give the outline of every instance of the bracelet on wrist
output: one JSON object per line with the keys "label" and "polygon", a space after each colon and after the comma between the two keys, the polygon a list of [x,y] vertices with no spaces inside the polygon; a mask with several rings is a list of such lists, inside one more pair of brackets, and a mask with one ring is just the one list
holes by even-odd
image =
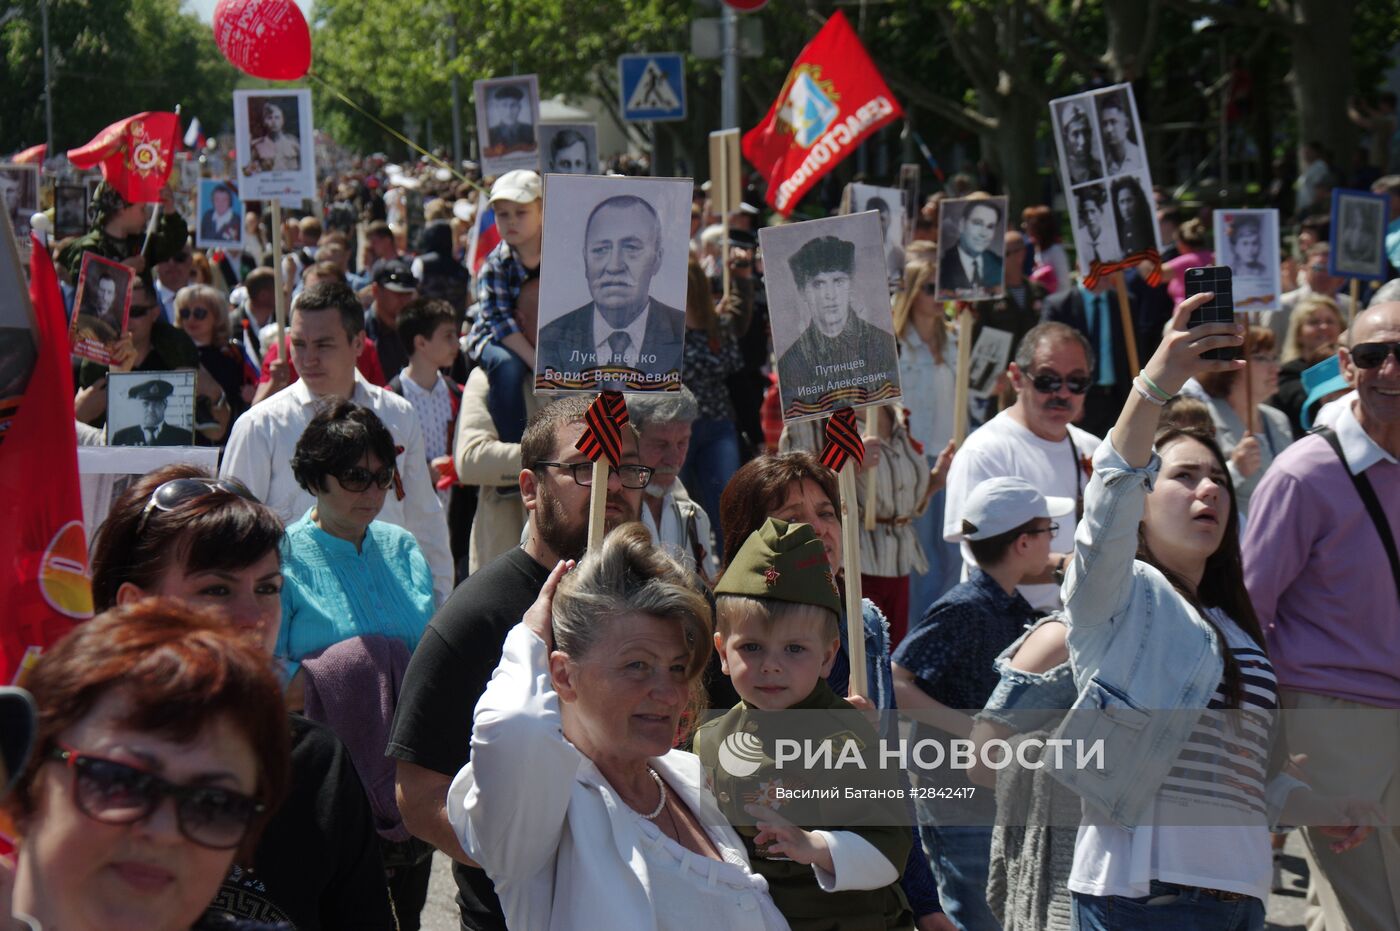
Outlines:
{"label": "bracelet on wrist", "polygon": [[1174,396],[1163,389],[1159,386],[1147,375],[1145,371],[1139,371],[1138,376],[1150,392],[1160,399],[1163,404],[1171,400]]}
{"label": "bracelet on wrist", "polygon": [[1168,402],[1160,398],[1150,391],[1140,378],[1133,381],[1133,388],[1139,396],[1149,403],[1160,408],[1164,407]]}

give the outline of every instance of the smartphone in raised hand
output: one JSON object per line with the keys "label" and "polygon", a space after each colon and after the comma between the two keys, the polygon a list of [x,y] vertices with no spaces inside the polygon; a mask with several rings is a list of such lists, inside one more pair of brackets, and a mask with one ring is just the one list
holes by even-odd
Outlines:
{"label": "smartphone in raised hand", "polygon": [[[1235,323],[1232,283],[1232,271],[1227,265],[1186,268],[1184,281],[1186,297],[1208,292],[1214,296],[1208,302],[1191,313],[1188,320],[1189,327],[1210,323]],[[1240,346],[1230,346],[1206,351],[1200,357],[1215,360],[1231,360],[1240,358]]]}

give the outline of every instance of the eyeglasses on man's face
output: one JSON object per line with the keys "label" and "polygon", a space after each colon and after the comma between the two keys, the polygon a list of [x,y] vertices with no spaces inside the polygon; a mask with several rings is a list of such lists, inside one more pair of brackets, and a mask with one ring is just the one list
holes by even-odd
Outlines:
{"label": "eyeglasses on man's face", "polygon": [[[557,468],[568,471],[576,484],[582,487],[591,487],[593,480],[593,463],[589,461],[567,463],[558,461],[538,461],[533,468]],[[617,474],[623,487],[630,489],[642,489],[647,487],[655,470],[649,467],[635,464],[623,464],[611,470]]]}

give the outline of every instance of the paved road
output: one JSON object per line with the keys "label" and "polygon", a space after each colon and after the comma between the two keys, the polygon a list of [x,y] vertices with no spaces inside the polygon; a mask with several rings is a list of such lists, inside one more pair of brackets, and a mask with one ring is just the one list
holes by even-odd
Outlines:
{"label": "paved road", "polygon": [[[1306,869],[1303,861],[1301,840],[1296,832],[1291,834],[1285,850],[1284,871],[1285,882],[1291,887],[1289,892],[1271,895],[1268,911],[1268,931],[1304,931],[1304,893],[1306,886]],[[456,905],[454,901],[455,889],[449,866],[450,861],[441,854],[436,854],[427,904],[422,915],[422,931],[459,931]]]}

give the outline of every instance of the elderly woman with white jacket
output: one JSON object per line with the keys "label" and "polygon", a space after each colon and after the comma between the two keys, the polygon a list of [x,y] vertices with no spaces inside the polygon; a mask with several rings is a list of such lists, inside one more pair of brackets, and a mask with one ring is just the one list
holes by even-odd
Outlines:
{"label": "elderly woman with white jacket", "polygon": [[766,881],[751,870],[741,840],[719,811],[696,755],[672,749],[694,682],[706,667],[712,636],[712,612],[694,577],[654,546],[645,528],[635,522],[617,529],[566,578],[567,562],[556,567],[525,619],[507,635],[502,660],[475,711],[470,760],[451,784],[447,812],[463,848],[491,877],[512,931],[615,928],[658,929],[722,928],[726,931],[772,931],[789,928],[770,897]]}

